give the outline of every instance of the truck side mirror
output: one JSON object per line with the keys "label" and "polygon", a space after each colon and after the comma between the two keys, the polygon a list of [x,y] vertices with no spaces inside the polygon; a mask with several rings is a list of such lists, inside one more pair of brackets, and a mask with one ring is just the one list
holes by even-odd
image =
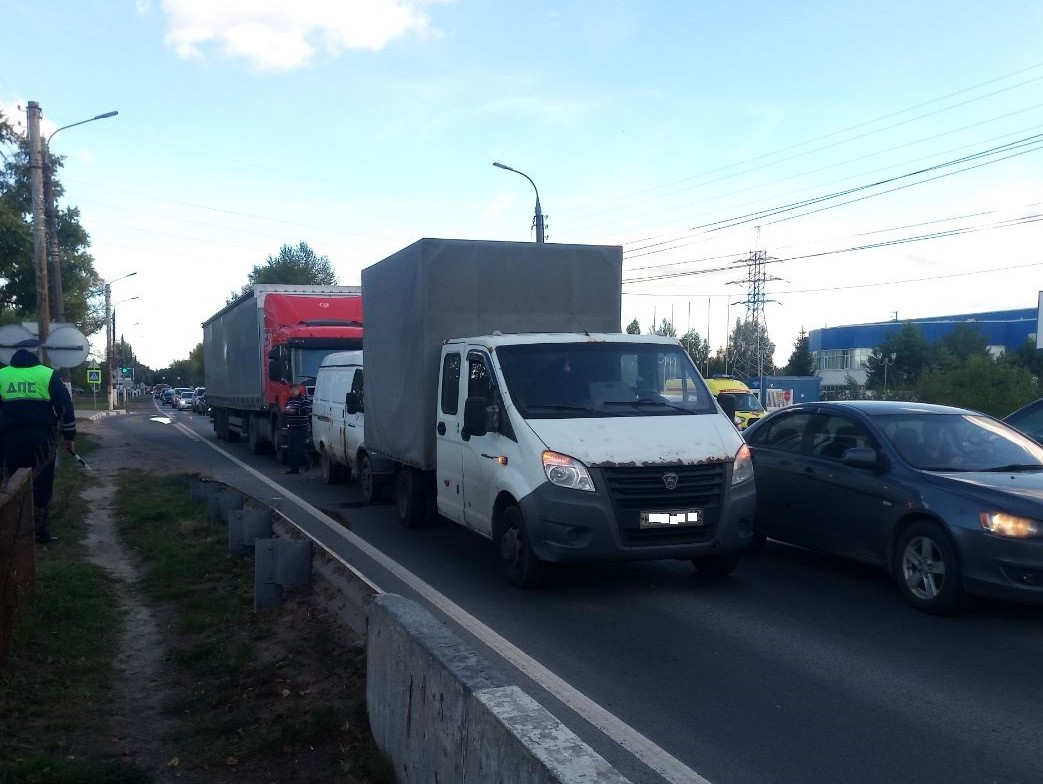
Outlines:
{"label": "truck side mirror", "polygon": [[735,419],[736,406],[734,397],[732,395],[725,393],[720,393],[716,398],[721,408],[733,423]]}
{"label": "truck side mirror", "polygon": [[345,398],[345,408],[347,413],[352,415],[357,414],[363,411],[363,407],[361,395],[358,391],[347,391]]}
{"label": "truck side mirror", "polygon": [[498,409],[494,406],[489,406],[486,397],[469,397],[465,399],[464,412],[464,427],[461,434],[465,439],[471,436],[483,436],[496,427],[490,427],[490,420],[498,415]]}

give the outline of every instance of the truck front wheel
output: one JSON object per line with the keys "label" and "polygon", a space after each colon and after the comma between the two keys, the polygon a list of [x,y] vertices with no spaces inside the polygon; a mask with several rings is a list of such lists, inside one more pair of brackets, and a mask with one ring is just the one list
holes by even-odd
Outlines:
{"label": "truck front wheel", "polygon": [[325,448],[320,448],[319,460],[322,478],[326,484],[336,484],[349,481],[350,477],[350,470],[346,467],[334,462]]}
{"label": "truck front wheel", "polygon": [[536,556],[531,547],[522,512],[516,505],[505,508],[497,527],[495,542],[501,565],[508,583],[517,588],[525,589],[538,587],[545,581],[547,565]]}

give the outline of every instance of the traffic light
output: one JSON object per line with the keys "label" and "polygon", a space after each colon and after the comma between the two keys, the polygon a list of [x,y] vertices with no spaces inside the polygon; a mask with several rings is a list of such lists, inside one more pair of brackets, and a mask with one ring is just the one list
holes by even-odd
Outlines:
{"label": "traffic light", "polygon": [[123,375],[127,375],[129,372],[129,368],[127,367],[123,367],[122,366],[121,371]]}

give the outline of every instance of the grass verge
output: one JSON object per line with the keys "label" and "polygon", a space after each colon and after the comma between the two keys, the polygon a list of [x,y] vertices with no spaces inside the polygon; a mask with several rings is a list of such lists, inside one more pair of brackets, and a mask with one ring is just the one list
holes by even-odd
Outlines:
{"label": "grass verge", "polygon": [[[59,468],[52,511],[60,542],[38,550],[37,593],[20,617],[8,669],[0,684],[0,784],[133,784],[156,781],[156,758],[181,782],[330,782],[342,784],[392,784],[392,769],[373,744],[365,712],[364,651],[335,617],[311,601],[308,590],[289,595],[281,608],[260,614],[253,612],[253,560],[228,557],[226,525],[208,519],[206,506],[190,496],[190,477],[124,471],[119,474],[115,498],[120,537],[140,561],[140,579],[132,588],[161,616],[162,682],[148,687],[163,690],[163,732],[139,744],[132,760],[120,754],[113,740],[121,734],[120,680],[129,674],[116,663],[129,630],[123,629],[118,587],[109,573],[88,561],[84,544],[86,507],[81,494],[88,478],[66,459]],[[95,446],[85,435],[77,440],[78,450],[87,458]]]}

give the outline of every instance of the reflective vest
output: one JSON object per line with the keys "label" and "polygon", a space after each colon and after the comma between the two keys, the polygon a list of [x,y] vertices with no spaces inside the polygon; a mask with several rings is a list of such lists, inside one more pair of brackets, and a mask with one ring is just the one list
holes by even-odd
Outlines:
{"label": "reflective vest", "polygon": [[0,369],[0,400],[7,402],[18,400],[38,400],[49,401],[51,397],[49,386],[54,370],[46,365],[39,364],[29,367],[20,367],[6,366]]}

